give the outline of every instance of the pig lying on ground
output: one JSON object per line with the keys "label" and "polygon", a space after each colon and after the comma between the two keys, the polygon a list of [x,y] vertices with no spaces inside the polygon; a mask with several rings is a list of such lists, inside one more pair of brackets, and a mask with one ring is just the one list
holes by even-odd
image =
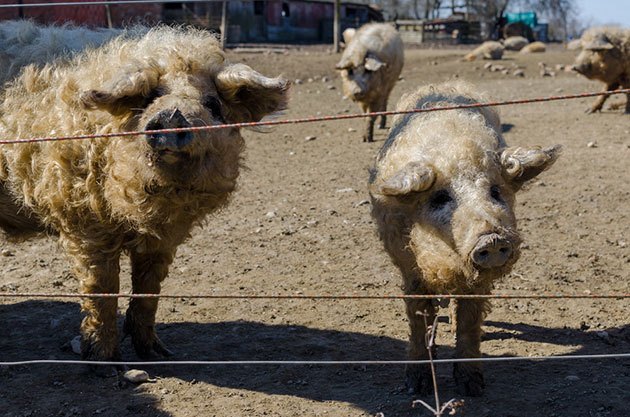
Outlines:
{"label": "pig lying on ground", "polygon": [[[404,61],[403,44],[401,39],[395,28],[388,24],[378,23],[372,23],[363,26],[352,35],[340,60],[336,65],[336,69],[340,70],[344,94],[359,104],[362,112],[377,112],[386,110],[389,96],[401,73]],[[364,142],[372,142],[375,117],[369,117],[367,123],[366,130],[363,138]],[[385,128],[386,116],[381,116],[379,128]]]}
{"label": "pig lying on ground", "polygon": [[[618,88],[630,88],[630,29],[623,29],[610,27],[604,28],[592,28],[585,32],[580,40],[581,53],[577,57],[572,69],[590,79],[600,80],[605,83],[604,91],[614,90]],[[600,111],[608,96],[602,95],[597,98],[594,103],[586,112],[590,113]],[[627,99],[624,113],[630,114],[630,94],[626,94]]]}
{"label": "pig lying on ground", "polygon": [[530,43],[525,37],[521,36],[511,36],[502,41],[502,43],[506,50],[518,51]]}
{"label": "pig lying on ground", "polygon": [[499,60],[502,58],[504,51],[504,47],[501,43],[494,41],[486,41],[469,53],[464,56],[463,61],[473,61],[479,58],[486,59],[495,60]]}
{"label": "pig lying on ground", "polygon": [[[402,274],[404,293],[409,294],[490,294],[494,282],[509,272],[519,256],[520,239],[514,213],[515,194],[524,184],[551,166],[559,155],[559,146],[547,148],[508,148],[502,136],[499,116],[492,107],[400,115],[395,117],[387,141],[377,156],[369,181],[373,217],[386,250]],[[480,338],[482,321],[491,308],[487,300],[460,299],[456,307],[456,357],[480,358]],[[396,110],[406,110],[478,103],[481,98],[464,82],[424,87],[403,97]],[[424,319],[431,325],[435,317],[437,300],[407,299],[406,304],[410,327],[410,360],[429,359],[425,338],[427,330]],[[467,395],[481,395],[484,383],[479,362],[455,364],[454,375],[459,388]],[[407,381],[412,390],[425,394],[431,387],[430,367],[423,365],[407,366]]]}
{"label": "pig lying on ground", "polygon": [[[130,256],[133,293],[158,293],[179,245],[188,238],[193,227],[202,224],[208,214],[225,205],[236,185],[244,142],[237,128],[226,129],[155,133],[138,136],[6,145],[0,146],[0,225],[9,236],[20,237],[43,231],[58,232],[60,242],[74,262],[83,293],[117,293],[119,289],[119,262],[122,251]],[[115,39],[101,48],[88,51],[65,63],[59,62],[39,68],[30,65],[5,91],[0,110],[0,136],[4,139],[64,135],[117,133],[124,131],[195,127],[260,120],[264,115],[285,108],[288,82],[280,78],[266,78],[245,65],[227,63],[215,37],[207,32],[190,29],[159,27],[136,39]],[[81,326],[83,359],[120,360],[116,321],[117,299],[94,298],[85,300],[82,305],[85,316]],[[155,330],[156,299],[131,299],[126,315],[123,331],[131,336],[134,347],[141,359],[170,355],[157,336]]]}
{"label": "pig lying on ground", "polygon": [[24,66],[31,64],[43,65],[58,58],[68,58],[74,54],[88,48],[100,46],[115,37],[125,35],[130,36],[134,34],[138,36],[143,28],[139,27],[128,31],[116,29],[102,29],[94,30],[69,25],[59,26],[41,26],[26,20],[0,22],[0,84],[14,78]]}
{"label": "pig lying on ground", "polygon": [[523,47],[523,48],[518,52],[522,54],[535,53],[542,53],[546,51],[546,45],[542,42],[537,41],[529,44]]}

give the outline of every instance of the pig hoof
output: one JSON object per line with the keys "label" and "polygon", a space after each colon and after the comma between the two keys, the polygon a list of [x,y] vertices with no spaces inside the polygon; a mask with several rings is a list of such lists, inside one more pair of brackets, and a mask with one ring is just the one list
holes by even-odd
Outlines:
{"label": "pig hoof", "polygon": [[132,336],[132,340],[136,353],[138,357],[144,360],[156,360],[168,358],[174,356],[174,352],[168,349],[159,339],[155,334],[153,339],[149,341],[142,340],[138,340]]}
{"label": "pig hoof", "polygon": [[458,394],[468,396],[477,397],[482,395],[485,387],[485,384],[482,372],[479,370],[464,370],[460,368],[455,368],[454,373]]}
{"label": "pig hoof", "polygon": [[126,365],[90,365],[89,368],[90,372],[98,377],[103,378],[110,378],[119,377],[125,373],[128,369]]}
{"label": "pig hoof", "polygon": [[432,382],[432,377],[430,372],[425,366],[419,365],[408,365],[406,369],[406,384],[407,389],[410,394],[427,395],[433,391]]}
{"label": "pig hoof", "polygon": [[[82,342],[81,351],[82,359],[88,361],[120,361],[121,357],[117,350],[113,354],[108,357],[102,354],[102,347],[96,343]],[[88,368],[93,375],[104,378],[116,377],[121,372],[126,372],[126,365],[88,365]]]}

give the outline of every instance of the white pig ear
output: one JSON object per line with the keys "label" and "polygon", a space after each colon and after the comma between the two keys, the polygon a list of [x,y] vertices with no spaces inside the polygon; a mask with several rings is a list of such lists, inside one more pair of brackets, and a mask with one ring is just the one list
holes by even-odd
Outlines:
{"label": "white pig ear", "polygon": [[612,49],[615,47],[604,37],[599,37],[589,42],[583,43],[583,48],[587,50],[595,50],[593,51],[602,50],[607,50]]}
{"label": "white pig ear", "polygon": [[352,63],[346,56],[342,56],[341,60],[335,65],[335,69],[340,70],[352,68]]}
{"label": "white pig ear", "polygon": [[396,173],[388,179],[377,181],[370,185],[370,192],[375,195],[392,196],[401,196],[416,192],[420,192],[428,190],[433,184],[435,180],[435,174],[432,168],[426,164],[421,162],[412,162],[407,164],[404,168]]}
{"label": "white pig ear", "polygon": [[553,165],[561,153],[561,145],[557,145],[543,149],[535,148],[529,149],[517,147],[518,148],[508,148],[504,149],[500,156],[500,160],[504,174],[518,189],[527,181],[532,179]]}
{"label": "white pig ear", "polygon": [[290,85],[289,81],[281,77],[273,78],[266,77],[255,71],[245,64],[234,64],[223,68],[216,76],[215,82],[219,94],[226,103],[226,112],[225,119],[232,123],[251,122],[259,121],[268,114],[286,109],[288,97],[287,91]]}
{"label": "white pig ear", "polygon": [[378,70],[382,67],[386,65],[386,64],[381,61],[377,58],[373,56],[367,56],[365,60],[365,64],[364,65],[366,69],[366,70],[371,71],[373,72]]}

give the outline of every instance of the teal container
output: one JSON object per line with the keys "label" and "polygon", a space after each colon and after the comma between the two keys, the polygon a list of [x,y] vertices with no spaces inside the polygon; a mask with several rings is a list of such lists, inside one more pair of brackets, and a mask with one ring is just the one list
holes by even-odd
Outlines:
{"label": "teal container", "polygon": [[506,13],[505,15],[508,24],[518,22],[524,23],[533,29],[537,24],[537,18],[535,12],[531,11],[532,12],[510,13]]}

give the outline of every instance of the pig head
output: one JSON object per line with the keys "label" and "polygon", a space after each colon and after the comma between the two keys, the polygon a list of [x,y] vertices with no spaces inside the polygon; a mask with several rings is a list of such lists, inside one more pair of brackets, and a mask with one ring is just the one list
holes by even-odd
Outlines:
{"label": "pig head", "polygon": [[454,137],[448,145],[443,142],[425,150],[417,150],[398,167],[389,166],[375,174],[370,190],[377,215],[388,217],[382,223],[386,229],[395,229],[380,234],[388,238],[395,236],[398,241],[391,241],[400,251],[392,248],[398,264],[403,264],[406,271],[418,270],[427,289],[438,292],[489,291],[493,280],[509,272],[519,255],[520,236],[516,228],[514,209],[515,194],[525,182],[533,178],[552,164],[558,156],[558,147],[543,149],[509,148],[490,150],[477,144],[478,138]]}

